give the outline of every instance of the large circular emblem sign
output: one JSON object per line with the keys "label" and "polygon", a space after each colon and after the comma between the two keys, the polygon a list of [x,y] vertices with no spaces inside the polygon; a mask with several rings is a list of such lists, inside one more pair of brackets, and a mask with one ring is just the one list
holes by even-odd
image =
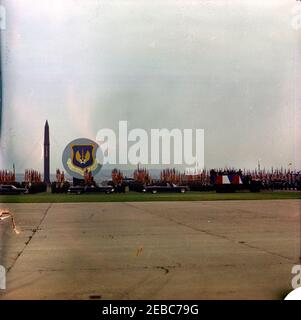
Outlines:
{"label": "large circular emblem sign", "polygon": [[96,156],[98,147],[99,147],[97,143],[89,139],[85,138],[80,138],[75,140],[74,140],[67,145],[63,153],[62,159],[63,165],[67,173],[73,177],[79,179],[83,179],[86,172],[91,172],[94,177],[101,169],[101,164],[97,162]]}

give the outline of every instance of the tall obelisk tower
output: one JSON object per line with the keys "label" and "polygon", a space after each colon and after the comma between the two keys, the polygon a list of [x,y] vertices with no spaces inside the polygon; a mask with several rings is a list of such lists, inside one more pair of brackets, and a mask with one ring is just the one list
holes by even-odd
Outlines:
{"label": "tall obelisk tower", "polygon": [[44,182],[48,184],[50,184],[50,146],[49,131],[49,127],[47,119],[45,124],[44,131]]}
{"label": "tall obelisk tower", "polygon": [[[1,54],[1,39],[0,42],[0,138],[1,140],[2,126],[2,71]],[[0,27],[0,33],[1,31],[1,25]]]}

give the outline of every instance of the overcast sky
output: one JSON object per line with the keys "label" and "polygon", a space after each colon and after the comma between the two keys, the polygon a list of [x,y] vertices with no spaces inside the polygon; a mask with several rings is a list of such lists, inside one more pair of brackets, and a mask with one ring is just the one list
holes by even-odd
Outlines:
{"label": "overcast sky", "polygon": [[38,0],[1,0],[7,11],[7,28],[1,32],[4,102],[4,119],[1,146],[1,167],[10,168],[14,162],[19,173],[30,167],[42,169],[42,147],[44,122],[48,118],[51,134],[51,171],[62,167],[61,158],[64,147],[73,139],[83,137],[94,139],[98,130],[102,128],[117,128],[118,120],[129,120],[129,128],[205,128],[205,166],[210,167],[233,166],[243,168],[255,168],[259,158],[263,167],[287,167],[289,163],[300,168],[300,161],[296,158],[297,142],[295,137],[301,134],[296,119],[300,119],[300,100],[296,93],[296,85],[300,72],[298,45],[301,30],[294,30],[291,25],[292,11],[297,2],[292,0],[207,0],[192,1],[186,0]]}

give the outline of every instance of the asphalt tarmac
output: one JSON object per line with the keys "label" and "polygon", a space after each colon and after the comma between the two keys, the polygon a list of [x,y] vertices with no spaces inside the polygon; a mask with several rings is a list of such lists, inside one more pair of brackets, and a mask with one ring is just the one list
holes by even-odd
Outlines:
{"label": "asphalt tarmac", "polygon": [[299,263],[300,251],[300,200],[255,200],[250,201],[135,202],[119,203],[7,204],[0,206],[9,209],[15,214],[17,226],[21,231],[20,235],[15,234],[7,220],[0,222],[0,264],[5,266],[7,273],[7,290],[0,290],[0,299],[262,299],[280,299],[286,291],[291,290],[292,267]]}

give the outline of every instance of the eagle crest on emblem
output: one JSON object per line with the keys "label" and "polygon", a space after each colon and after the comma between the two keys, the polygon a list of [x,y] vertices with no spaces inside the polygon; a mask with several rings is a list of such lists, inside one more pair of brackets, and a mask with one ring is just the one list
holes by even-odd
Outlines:
{"label": "eagle crest on emblem", "polygon": [[79,169],[80,169],[83,173],[85,169],[89,169],[95,162],[95,153],[94,146],[89,144],[75,144],[71,146],[71,158],[72,166]]}
{"label": "eagle crest on emblem", "polygon": [[89,151],[86,151],[84,155],[84,151],[83,149],[81,154],[80,151],[77,151],[75,157],[77,161],[78,162],[82,164],[88,163],[87,162],[90,160],[91,156],[91,155]]}

